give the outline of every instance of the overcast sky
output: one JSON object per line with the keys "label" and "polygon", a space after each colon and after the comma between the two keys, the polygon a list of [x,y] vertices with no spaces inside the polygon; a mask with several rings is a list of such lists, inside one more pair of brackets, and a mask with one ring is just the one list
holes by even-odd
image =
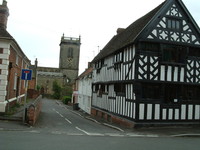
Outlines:
{"label": "overcast sky", "polygon": [[[165,0],[7,0],[10,13],[8,20],[7,31],[13,36],[29,59],[34,63],[35,58],[38,58],[39,66],[52,67],[58,67],[59,61],[60,40],[63,33],[64,33],[66,37],[77,37],[81,36],[81,43],[80,66],[79,73],[83,72],[87,66],[87,62],[92,60],[94,56],[99,52],[116,33],[117,28],[121,27],[125,28],[139,18],[163,2]],[[200,26],[200,0],[182,0],[199,26]]]}

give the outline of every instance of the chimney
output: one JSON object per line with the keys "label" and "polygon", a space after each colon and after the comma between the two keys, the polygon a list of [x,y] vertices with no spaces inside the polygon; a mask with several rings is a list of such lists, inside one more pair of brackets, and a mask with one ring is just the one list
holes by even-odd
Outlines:
{"label": "chimney", "polygon": [[124,31],[126,29],[122,28],[118,28],[116,32],[118,33],[116,34],[118,34]]}
{"label": "chimney", "polygon": [[7,2],[8,1],[4,0],[3,1],[2,5],[0,5],[0,28],[2,28],[6,29],[7,27],[7,19],[9,15],[9,10],[7,6]]}
{"label": "chimney", "polygon": [[36,57],[35,64],[36,69],[38,65],[38,61]]}

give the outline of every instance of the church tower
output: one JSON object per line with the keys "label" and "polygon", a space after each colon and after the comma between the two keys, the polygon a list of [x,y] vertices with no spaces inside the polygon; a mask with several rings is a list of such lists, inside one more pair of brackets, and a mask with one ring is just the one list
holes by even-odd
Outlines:
{"label": "church tower", "polygon": [[78,77],[79,65],[79,59],[80,51],[81,39],[79,35],[79,38],[67,37],[64,36],[64,33],[61,39],[60,47],[60,51],[59,66],[59,67],[64,76],[63,77],[67,79],[65,79],[67,83],[73,83],[76,78]]}

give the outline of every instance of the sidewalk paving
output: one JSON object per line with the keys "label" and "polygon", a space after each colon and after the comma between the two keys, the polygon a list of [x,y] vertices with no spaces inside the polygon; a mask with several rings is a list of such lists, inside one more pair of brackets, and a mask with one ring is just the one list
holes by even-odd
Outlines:
{"label": "sidewalk paving", "polygon": [[[10,115],[0,116],[0,132],[1,130],[12,131],[18,131],[30,129],[30,127],[26,124],[23,123],[24,106],[25,105],[22,105],[18,108],[17,108],[16,112],[12,115]],[[32,99],[27,102],[26,106],[28,106],[35,100],[33,99]]]}

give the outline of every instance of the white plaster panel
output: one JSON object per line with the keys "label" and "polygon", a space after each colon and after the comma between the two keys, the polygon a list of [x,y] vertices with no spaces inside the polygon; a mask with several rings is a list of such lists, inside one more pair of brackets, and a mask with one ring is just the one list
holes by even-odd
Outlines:
{"label": "white plaster panel", "polygon": [[8,69],[8,65],[5,65],[1,64],[0,66],[0,70],[1,69],[7,70]]}
{"label": "white plaster panel", "polygon": [[4,102],[5,100],[5,96],[1,96],[0,94],[0,102]]}
{"label": "white plaster panel", "polygon": [[188,119],[191,120],[193,116],[193,105],[189,105],[188,110]]}
{"label": "white plaster panel", "polygon": [[133,118],[133,103],[131,101],[130,106],[131,106],[130,109],[130,117]]}
{"label": "white plaster panel", "polygon": [[1,80],[1,86],[6,86],[8,82],[7,80]]}
{"label": "white plaster panel", "polygon": [[144,104],[140,104],[139,107],[139,119],[142,120],[144,119]]}
{"label": "white plaster panel", "polygon": [[6,86],[4,86],[0,85],[0,91],[5,91],[6,90]]}
{"label": "white plaster panel", "polygon": [[9,55],[7,54],[0,54],[0,58],[3,59],[9,59]]}
{"label": "white plaster panel", "polygon": [[178,120],[179,118],[179,109],[175,109],[175,120]]}
{"label": "white plaster panel", "polygon": [[163,109],[162,114],[162,119],[165,120],[166,120],[166,109]]}
{"label": "white plaster panel", "polygon": [[178,79],[178,67],[175,67],[174,74],[174,81],[176,81],[177,83]]}
{"label": "white plaster panel", "polygon": [[155,106],[155,120],[161,119],[160,118],[160,106],[161,105],[157,104]]}
{"label": "white plaster panel", "polygon": [[0,95],[2,96],[6,96],[7,92],[5,91],[0,91]]}
{"label": "white plaster panel", "polygon": [[161,64],[161,69],[160,73],[161,71],[160,80],[163,81],[164,81],[165,77],[165,66],[162,66]]}
{"label": "white plaster panel", "polygon": [[2,64],[7,65],[9,65],[9,60],[7,59],[3,59]]}
{"label": "white plaster panel", "polygon": [[184,68],[181,68],[180,77],[180,81],[183,82],[184,82]]}
{"label": "white plaster panel", "polygon": [[2,80],[7,80],[7,75],[2,75],[1,73],[0,78]]}
{"label": "white plaster panel", "polygon": [[169,113],[168,111],[169,115],[168,113],[168,119],[171,120],[172,120],[173,113],[173,109],[169,109]]}
{"label": "white plaster panel", "polygon": [[172,67],[170,65],[168,68],[167,77],[167,81],[171,81],[172,80],[171,77],[172,71]]}
{"label": "white plaster panel", "polygon": [[3,53],[6,54],[10,55],[10,50],[8,48],[4,48]]}
{"label": "white plaster panel", "polygon": [[6,103],[4,102],[0,102],[0,112],[5,112]]}
{"label": "white plaster panel", "polygon": [[4,75],[6,75],[7,77],[8,73],[8,70],[1,70],[1,74]]}
{"label": "white plaster panel", "polygon": [[195,119],[200,119],[200,105],[196,105],[195,108]]}
{"label": "white plaster panel", "polygon": [[134,102],[133,104],[133,118],[135,119],[136,110],[136,106]]}
{"label": "white plaster panel", "polygon": [[182,105],[181,108],[181,119],[184,120],[186,119],[186,105]]}
{"label": "white plaster panel", "polygon": [[148,104],[147,107],[147,120],[151,120],[152,118],[152,104]]}

